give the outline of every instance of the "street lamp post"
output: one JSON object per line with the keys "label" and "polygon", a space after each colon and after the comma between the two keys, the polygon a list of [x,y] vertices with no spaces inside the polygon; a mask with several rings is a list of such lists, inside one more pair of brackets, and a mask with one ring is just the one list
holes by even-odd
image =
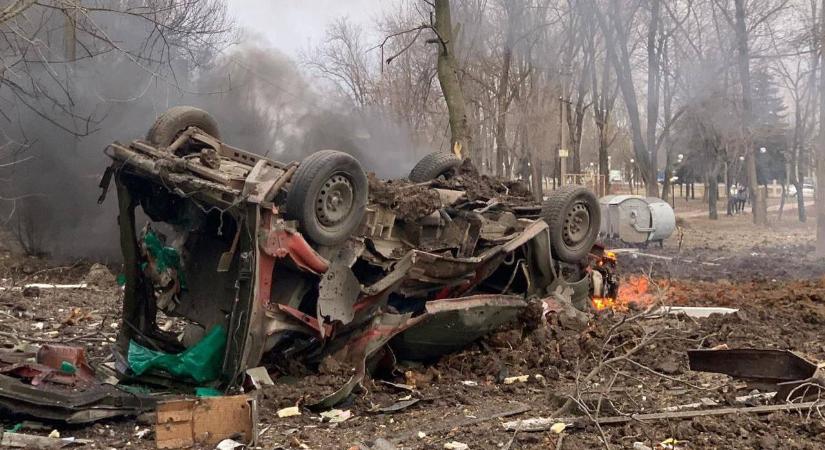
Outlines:
{"label": "street lamp post", "polygon": [[630,187],[631,194],[634,194],[635,169],[635,159],[631,157],[630,162],[629,187]]}

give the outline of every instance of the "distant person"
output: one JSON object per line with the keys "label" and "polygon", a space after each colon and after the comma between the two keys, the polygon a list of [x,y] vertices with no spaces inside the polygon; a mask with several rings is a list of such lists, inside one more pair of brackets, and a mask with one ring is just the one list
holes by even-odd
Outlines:
{"label": "distant person", "polygon": [[739,186],[736,197],[736,213],[743,213],[748,198],[748,194],[747,189],[743,186]]}
{"label": "distant person", "polygon": [[730,216],[734,214],[736,209],[737,195],[737,185],[731,185],[728,191],[728,195],[727,196],[728,200],[727,205],[727,215]]}

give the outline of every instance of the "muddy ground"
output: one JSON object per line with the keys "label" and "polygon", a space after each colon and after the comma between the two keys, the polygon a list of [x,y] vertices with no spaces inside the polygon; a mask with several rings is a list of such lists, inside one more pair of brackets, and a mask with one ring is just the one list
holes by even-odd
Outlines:
{"label": "muddy ground", "polygon": [[[663,245],[619,254],[621,277],[651,276],[653,300],[666,304],[739,307],[739,313],[700,319],[681,317],[627,320],[647,305],[633,305],[628,312],[603,311],[584,321],[567,315],[553,316],[544,324],[532,313],[517,327],[499,332],[463,351],[425,365],[403,365],[387,381],[412,386],[412,391],[372,379],[341,408],[352,411],[353,417],[339,424],[325,423],[307,410],[299,417],[277,418],[275,410],[298,403],[309,393],[329,390],[329,376],[284,377],[260,394],[260,448],[348,449],[360,444],[369,446],[382,437],[402,449],[439,449],[451,441],[466,443],[471,449],[530,448],[590,449],[607,447],[631,449],[636,441],[652,447],[668,439],[677,439],[679,449],[825,448],[825,422],[818,413],[778,412],[766,415],[735,415],[602,426],[601,430],[585,419],[584,426],[566,429],[563,433],[504,431],[502,421],[552,415],[567,403],[580,403],[595,417],[659,411],[666,407],[709,400],[725,405],[736,404],[734,397],[752,393],[748,386],[727,376],[690,372],[685,350],[718,346],[792,349],[814,360],[825,360],[825,344],[822,340],[825,315],[825,264],[812,258],[814,224],[800,225],[790,221],[764,230],[751,226],[748,215],[718,220],[690,219],[681,223],[681,233]],[[6,348],[25,349],[43,342],[60,342],[86,346],[93,365],[109,360],[119,311],[120,291],[110,278],[98,274],[89,279],[97,284],[87,289],[39,292],[0,291],[0,340]],[[27,431],[45,435],[54,427],[64,436],[93,439],[93,448],[155,448],[152,435],[136,436],[148,426],[130,420],[102,423],[87,427],[46,426],[44,430]],[[88,278],[89,263],[59,267],[40,259],[5,257],[0,263],[3,287],[32,282],[75,283]],[[408,397],[420,401],[394,414],[377,411]],[[504,377],[530,375],[526,382],[502,383]],[[11,428],[19,419],[0,418],[3,427]],[[569,415],[583,411],[573,404],[564,411]]]}

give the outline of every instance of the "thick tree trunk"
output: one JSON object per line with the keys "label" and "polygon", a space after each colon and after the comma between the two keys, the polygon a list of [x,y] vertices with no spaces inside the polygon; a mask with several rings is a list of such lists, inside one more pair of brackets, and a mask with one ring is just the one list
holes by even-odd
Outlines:
{"label": "thick tree trunk", "polygon": [[[816,169],[816,178],[817,184],[815,193],[816,197],[816,207],[817,229],[816,249],[815,253],[817,257],[825,257],[825,50],[825,27],[825,20],[821,20],[820,39],[820,59],[819,100],[819,130]],[[821,5],[822,17],[825,18],[825,0],[821,0]]]}
{"label": "thick tree trunk", "polygon": [[[568,105],[573,107],[570,115],[568,115],[568,120],[570,155],[568,169],[568,173],[581,173],[581,145],[585,115],[585,109],[583,104],[584,100],[584,94],[581,90],[577,95],[577,100],[575,105]],[[572,114],[572,120],[569,119]],[[580,85],[579,89],[582,89]]]}
{"label": "thick tree trunk", "polygon": [[435,0],[435,22],[434,26],[440,39],[437,66],[438,79],[447,105],[451,135],[451,146],[453,150],[460,150],[462,156],[471,156],[471,138],[466,111],[466,105],[460,81],[458,75],[458,63],[455,55],[453,29],[451,18],[450,0]]}
{"label": "thick tree trunk", "polygon": [[[618,16],[617,3],[615,3],[610,24],[607,18],[597,7],[593,9],[600,28],[606,40],[606,49],[608,58],[615,71],[618,85],[623,97],[630,128],[636,167],[638,167],[638,173],[647,187],[648,192],[657,190],[657,184],[655,170],[650,171],[650,160],[641,122],[638,97],[637,97],[633,80],[633,71],[625,33],[628,33],[623,24],[614,22]],[[611,27],[615,23],[616,28]]]}
{"label": "thick tree trunk", "polygon": [[657,51],[657,38],[660,12],[661,0],[651,0],[651,15],[648,28],[647,45],[648,60],[647,107],[647,145],[649,153],[649,171],[647,189],[648,196],[659,197],[658,186],[658,152],[656,144],[656,135],[659,107],[660,82],[659,78],[660,72],[659,55]]}
{"label": "thick tree trunk", "polygon": [[756,155],[752,146],[751,130],[752,110],[752,97],[749,68],[748,32],[746,22],[745,0],[735,0],[736,15],[736,31],[738,62],[738,66],[740,77],[740,83],[742,87],[743,117],[743,131],[746,160],[746,175],[752,204],[753,222],[758,225],[767,225],[767,203],[763,191],[759,188],[757,178]]}
{"label": "thick tree trunk", "polygon": [[706,181],[707,190],[706,194],[708,203],[709,219],[714,220],[718,220],[718,207],[717,209],[719,195],[718,194],[718,163],[715,163],[713,168],[707,176],[707,183]]}
{"label": "thick tree trunk", "polygon": [[502,71],[496,96],[497,107],[496,130],[495,138],[496,144],[496,159],[497,163],[495,173],[498,176],[504,176],[505,161],[508,154],[508,146],[506,140],[506,129],[507,101],[512,55],[512,50],[509,46],[505,46],[503,52]]}

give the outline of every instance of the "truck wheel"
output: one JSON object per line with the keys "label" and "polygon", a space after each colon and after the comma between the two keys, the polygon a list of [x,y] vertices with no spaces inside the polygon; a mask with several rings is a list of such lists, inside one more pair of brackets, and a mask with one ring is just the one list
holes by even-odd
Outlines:
{"label": "truck wheel", "polygon": [[194,126],[202,130],[217,139],[221,139],[217,123],[213,117],[207,112],[199,108],[188,106],[177,106],[169,109],[159,116],[149,130],[146,136],[146,141],[158,147],[167,147],[173,143],[178,136],[190,126]]}
{"label": "truck wheel", "polygon": [[568,185],[553,191],[542,205],[541,216],[549,226],[550,238],[552,250],[557,257],[563,261],[573,263],[579,262],[586,258],[597,238],[600,227],[601,211],[595,195],[585,187],[573,185]]}
{"label": "truck wheel", "polygon": [[299,221],[299,228],[311,241],[323,245],[333,245],[346,241],[363,220],[368,193],[368,185],[367,178],[359,162],[348,154],[333,150],[323,150],[312,154],[304,159],[292,177],[291,186],[286,203],[286,217]]}
{"label": "truck wheel", "polygon": [[417,183],[432,180],[447,174],[461,165],[462,160],[452,153],[442,152],[435,152],[427,155],[418,162],[411,171],[409,175],[410,181]]}

